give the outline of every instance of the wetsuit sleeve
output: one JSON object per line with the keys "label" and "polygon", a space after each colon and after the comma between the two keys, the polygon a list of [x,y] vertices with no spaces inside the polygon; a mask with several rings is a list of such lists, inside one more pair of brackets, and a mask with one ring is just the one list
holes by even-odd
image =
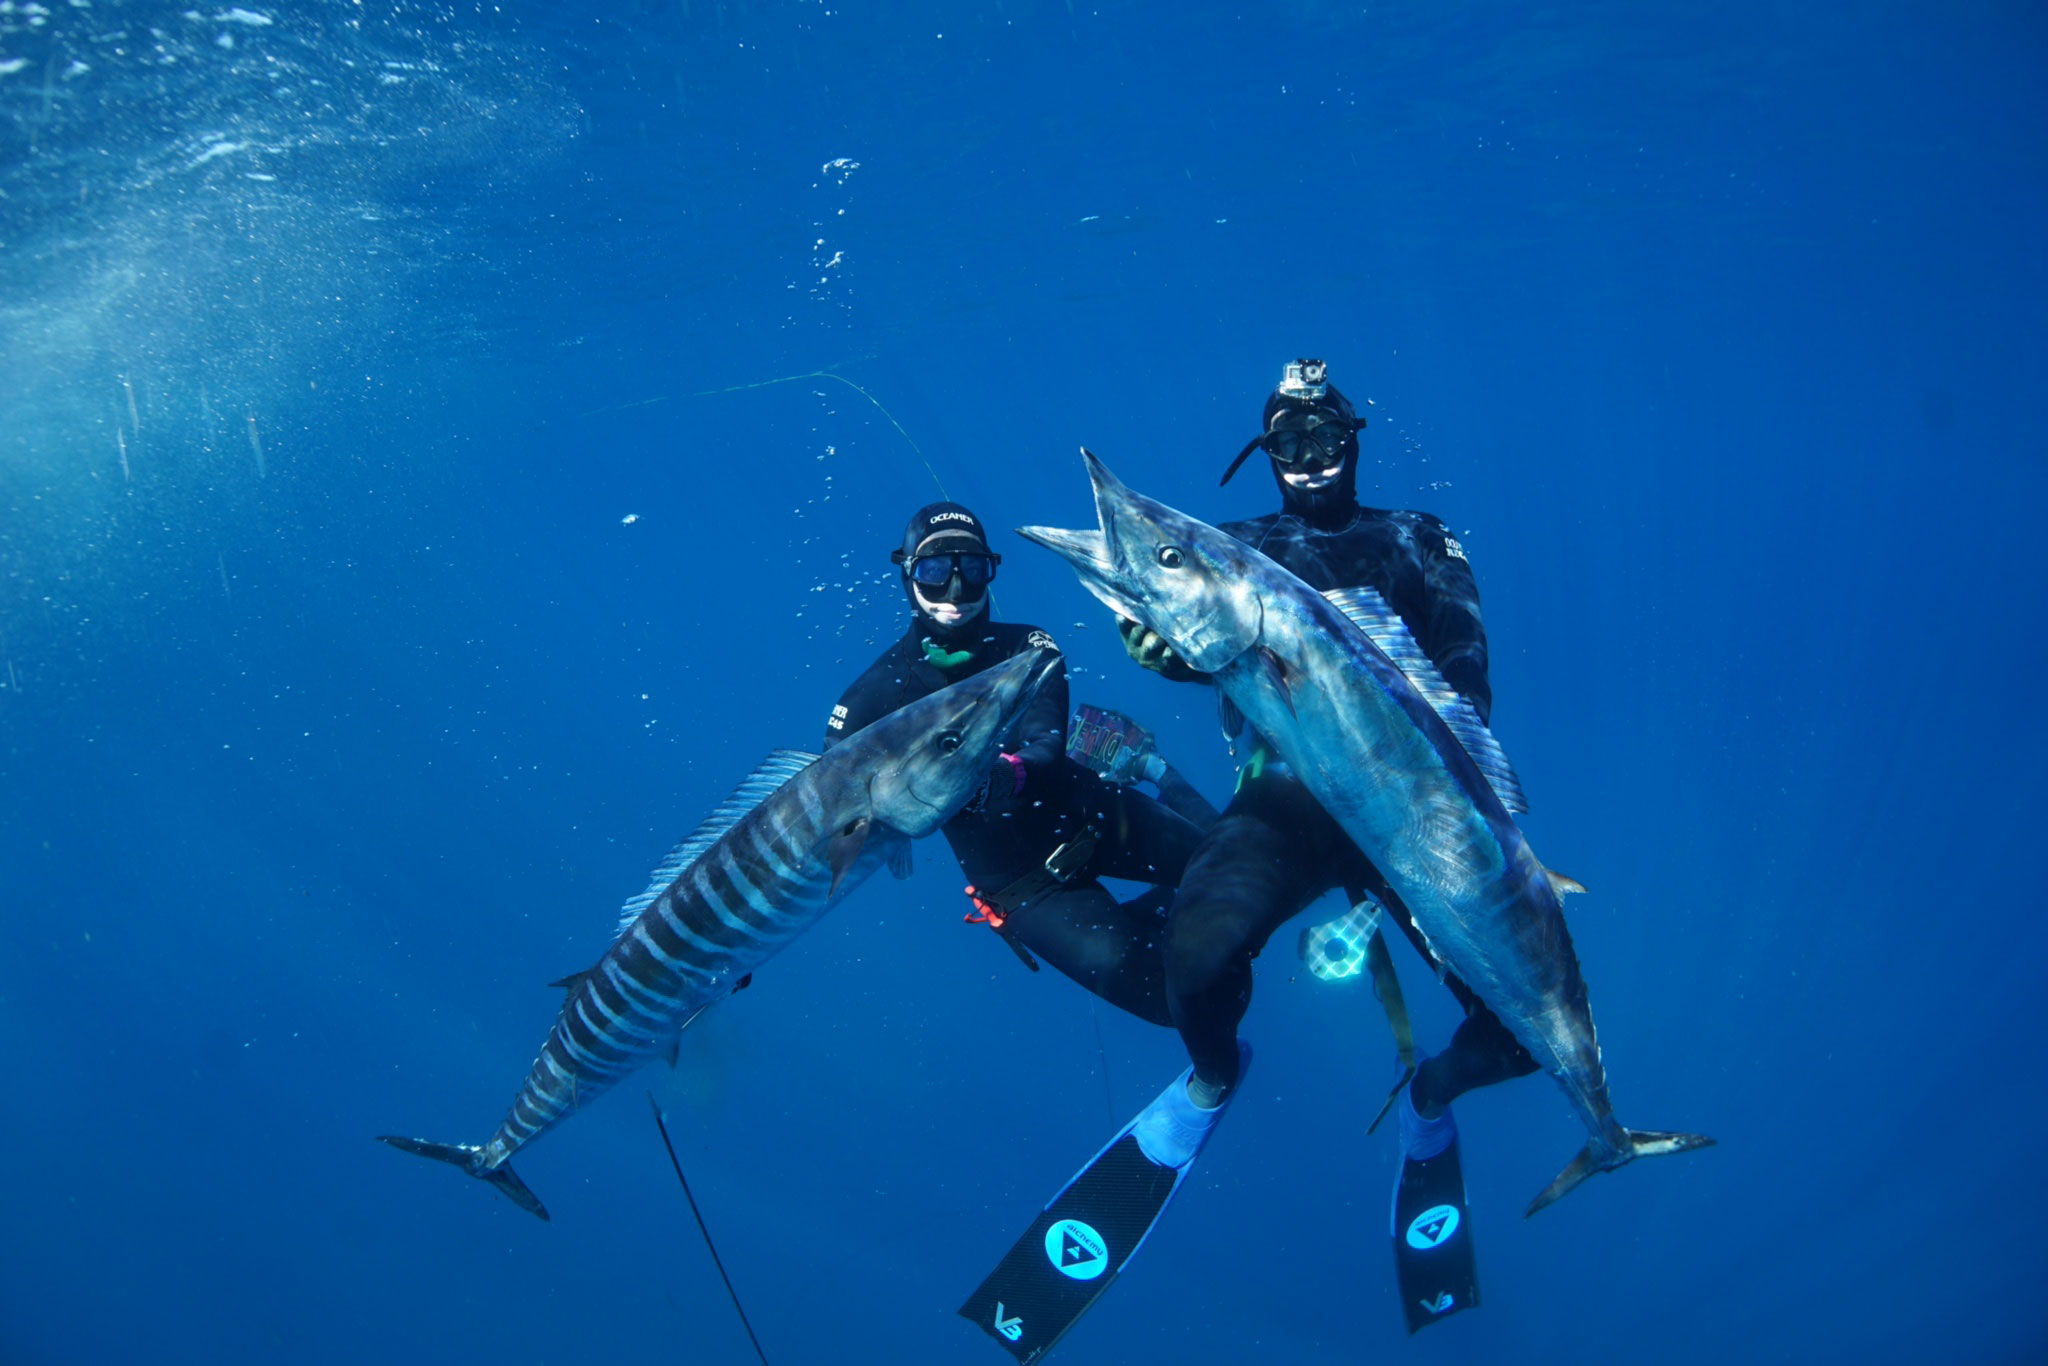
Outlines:
{"label": "wetsuit sleeve", "polygon": [[1421,562],[1427,597],[1424,633],[1419,641],[1448,683],[1472,704],[1482,720],[1490,722],[1492,696],[1488,672],[1488,651],[1475,576],[1460,544],[1438,519],[1424,515],[1418,518],[1414,540]]}
{"label": "wetsuit sleeve", "polygon": [[[1016,739],[1018,747],[1014,752],[1025,761],[1027,773],[1034,769],[1047,769],[1065,755],[1070,698],[1067,668],[1062,654],[1056,662],[1033,703],[1019,723]],[[1051,637],[1041,630],[1031,629],[1020,648],[1035,647],[1058,649]]]}
{"label": "wetsuit sleeve", "polygon": [[880,682],[877,669],[871,668],[849,688],[834,707],[827,721],[822,749],[828,749],[834,744],[860,731],[893,709],[892,700],[883,694],[887,691]]}

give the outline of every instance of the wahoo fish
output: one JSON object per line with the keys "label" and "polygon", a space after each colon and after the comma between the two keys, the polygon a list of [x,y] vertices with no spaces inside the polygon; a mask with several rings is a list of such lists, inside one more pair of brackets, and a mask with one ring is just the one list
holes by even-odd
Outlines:
{"label": "wahoo fish", "polygon": [[619,936],[594,967],[560,981],[568,997],[510,1109],[491,1138],[479,1146],[384,1135],[381,1139],[405,1151],[456,1165],[546,1221],[546,1209],[508,1164],[516,1152],[652,1058],[672,1051],[679,1033],[699,1012],[739,988],[756,968],[810,927],[884,862],[907,875],[910,840],[930,834],[964,807],[985,784],[1002,742],[1027,710],[1058,657],[1054,651],[1032,650],[901,708],[818,756],[778,750],[656,869],[648,889],[626,903]]}
{"label": "wahoo fish", "polygon": [[1561,894],[1584,889],[1540,865],[1511,814],[1526,809],[1514,770],[1476,713],[1443,679],[1396,615],[1370,587],[1320,594],[1271,559],[1223,532],[1127,488],[1085,449],[1099,523],[1095,532],[1026,527],[1018,533],[1068,559],[1089,591],[1118,614],[1148,626],[1227,697],[1375,864],[1410,911],[1439,963],[1462,978],[1560,1085],[1591,1136],[1583,1151],[1529,1207],[1529,1214],[1564,1196],[1590,1175],[1647,1156],[1686,1151],[1713,1143],[1700,1135],[1627,1130],[1613,1114],[1583,977],[1563,915]]}

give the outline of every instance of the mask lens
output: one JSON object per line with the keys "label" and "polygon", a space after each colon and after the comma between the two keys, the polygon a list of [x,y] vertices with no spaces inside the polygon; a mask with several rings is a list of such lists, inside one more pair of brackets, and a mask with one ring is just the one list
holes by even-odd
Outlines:
{"label": "mask lens", "polygon": [[1326,422],[1307,429],[1284,427],[1271,432],[1265,439],[1265,448],[1273,460],[1284,468],[1319,468],[1339,464],[1343,458],[1344,437],[1348,434],[1343,424]]}
{"label": "mask lens", "polygon": [[992,556],[970,552],[921,556],[911,562],[910,575],[917,584],[941,590],[957,573],[964,587],[977,588],[987,585],[994,577],[995,563]]}

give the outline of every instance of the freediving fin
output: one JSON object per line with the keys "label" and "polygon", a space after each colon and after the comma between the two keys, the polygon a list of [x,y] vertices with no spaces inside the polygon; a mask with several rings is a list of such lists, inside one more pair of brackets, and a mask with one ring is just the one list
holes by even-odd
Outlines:
{"label": "freediving fin", "polygon": [[1440,1153],[1425,1159],[1405,1158],[1393,1199],[1391,1232],[1398,1290],[1410,1335],[1453,1314],[1480,1304],[1475,1257],[1458,1144],[1454,1138]]}
{"label": "freediving fin", "polygon": [[[1186,1098],[1187,1073],[1182,1074],[1055,1196],[958,1312],[997,1340],[1023,1366],[1030,1366],[1050,1351],[1113,1283],[1144,1242],[1185,1177],[1230,1100],[1213,1111],[1197,1110]],[[1149,1156],[1139,1137],[1141,1129],[1153,1150],[1175,1149],[1181,1165],[1169,1166]],[[1241,1058],[1249,1064],[1249,1048],[1240,1040]]]}

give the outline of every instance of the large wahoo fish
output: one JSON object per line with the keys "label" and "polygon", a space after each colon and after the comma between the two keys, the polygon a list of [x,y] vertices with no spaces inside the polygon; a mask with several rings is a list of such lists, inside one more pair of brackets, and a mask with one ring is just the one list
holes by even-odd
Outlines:
{"label": "large wahoo fish", "polygon": [[1057,655],[1035,649],[910,704],[832,747],[823,757],[778,750],[657,868],[648,889],[627,903],[619,937],[593,968],[563,980],[568,998],[511,1108],[490,1140],[482,1145],[441,1144],[405,1137],[379,1136],[402,1150],[454,1164],[545,1220],[548,1212],[508,1165],[514,1153],[645,1062],[672,1049],[679,1033],[698,1012],[737,989],[747,975],[816,922],[884,861],[907,872],[908,840],[928,835],[960,810],[986,782],[1001,743],[1033,701]]}
{"label": "large wahoo fish", "polygon": [[1130,490],[1084,449],[1101,528],[1088,532],[1031,527],[1019,533],[1070,560],[1085,587],[1112,609],[1151,628],[1230,699],[1376,865],[1408,908],[1438,960],[1465,981],[1563,1088],[1592,1137],[1582,1152],[1529,1207],[1530,1214],[1570,1192],[1588,1176],[1640,1158],[1710,1145],[1702,1135],[1625,1130],[1613,1115],[1583,979],[1562,911],[1560,894],[1580,888],[1539,864],[1510,813],[1524,809],[1514,772],[1475,712],[1448,686],[1390,608],[1371,588],[1321,595],[1263,554],[1212,527]]}

